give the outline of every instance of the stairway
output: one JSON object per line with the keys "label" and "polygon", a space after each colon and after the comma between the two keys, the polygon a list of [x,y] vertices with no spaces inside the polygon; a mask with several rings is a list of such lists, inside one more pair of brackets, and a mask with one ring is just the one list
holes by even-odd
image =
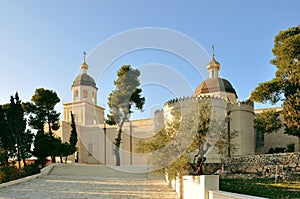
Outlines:
{"label": "stairway", "polygon": [[74,164],[60,164],[60,165],[53,168],[49,175],[53,175],[74,176],[90,176],[99,177],[103,179],[105,178],[114,179],[148,179],[147,167],[137,166],[125,166],[127,167],[122,166],[118,167],[114,166],[94,165]]}

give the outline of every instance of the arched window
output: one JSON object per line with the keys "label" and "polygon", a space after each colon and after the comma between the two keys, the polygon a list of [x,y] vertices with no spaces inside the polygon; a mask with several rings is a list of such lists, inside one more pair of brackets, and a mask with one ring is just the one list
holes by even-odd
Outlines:
{"label": "arched window", "polygon": [[88,91],[87,90],[83,90],[83,98],[87,98],[88,96]]}
{"label": "arched window", "polygon": [[79,94],[78,90],[75,90],[74,95],[74,101],[78,100],[79,96]]}
{"label": "arched window", "polygon": [[95,102],[95,92],[92,92],[92,101]]}
{"label": "arched window", "polygon": [[89,143],[88,146],[88,156],[92,156],[93,154],[93,144]]}

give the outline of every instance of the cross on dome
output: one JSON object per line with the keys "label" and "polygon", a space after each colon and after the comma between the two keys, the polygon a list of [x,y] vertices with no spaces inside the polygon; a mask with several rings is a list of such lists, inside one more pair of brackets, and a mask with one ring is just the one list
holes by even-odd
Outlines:
{"label": "cross on dome", "polygon": [[86,53],[84,50],[83,54],[84,56],[84,60],[80,67],[81,68],[81,72],[83,73],[87,73],[87,69],[89,68],[88,64],[86,62]]}

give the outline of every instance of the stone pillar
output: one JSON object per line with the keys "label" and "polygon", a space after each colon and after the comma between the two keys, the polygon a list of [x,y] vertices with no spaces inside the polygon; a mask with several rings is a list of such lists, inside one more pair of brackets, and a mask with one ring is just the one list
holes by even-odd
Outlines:
{"label": "stone pillar", "polygon": [[214,190],[217,191],[219,190],[219,175],[203,175],[201,176],[200,177],[200,190],[201,196],[200,194],[199,199],[209,199],[209,190],[214,191]]}
{"label": "stone pillar", "polygon": [[183,176],[183,198],[186,199],[208,199],[209,197],[209,191],[218,191],[219,189],[219,175],[203,175],[199,176]]}

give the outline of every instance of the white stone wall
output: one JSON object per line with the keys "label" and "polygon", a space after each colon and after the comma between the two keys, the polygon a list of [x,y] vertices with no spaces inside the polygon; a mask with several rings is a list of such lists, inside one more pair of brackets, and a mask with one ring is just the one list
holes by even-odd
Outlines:
{"label": "white stone wall", "polygon": [[[97,164],[102,164],[115,165],[115,156],[114,151],[115,147],[114,142],[118,132],[117,126],[106,126],[106,136],[104,130],[104,125],[102,124],[100,125],[87,125],[85,126],[77,125],[76,129],[78,136],[78,143],[79,161],[80,163]],[[130,124],[130,122],[125,123],[123,128],[121,148],[120,149],[120,153],[121,165],[147,165],[148,154],[142,154],[136,153],[137,144],[140,140],[148,138],[154,136],[154,127],[152,118],[145,120],[140,120],[134,121]],[[62,138],[63,142],[68,142],[71,130],[70,123],[64,122],[62,126]],[[132,148],[132,152],[130,152],[130,127],[131,125],[131,130]],[[68,159],[73,161],[74,157],[71,157]]]}
{"label": "white stone wall", "polygon": [[230,131],[233,132],[235,131],[237,134],[237,136],[233,142],[236,146],[236,149],[233,155],[236,156],[240,156],[254,154],[255,152],[255,134],[253,124],[254,126],[254,109],[253,105],[250,105],[246,103],[238,103],[236,104],[230,104],[229,103],[228,108],[230,112]]}
{"label": "white stone wall", "polygon": [[[81,85],[80,86],[72,87],[72,101],[75,102],[85,101],[95,105],[97,104],[97,88],[91,86]],[[78,93],[78,97],[77,95]]]}

